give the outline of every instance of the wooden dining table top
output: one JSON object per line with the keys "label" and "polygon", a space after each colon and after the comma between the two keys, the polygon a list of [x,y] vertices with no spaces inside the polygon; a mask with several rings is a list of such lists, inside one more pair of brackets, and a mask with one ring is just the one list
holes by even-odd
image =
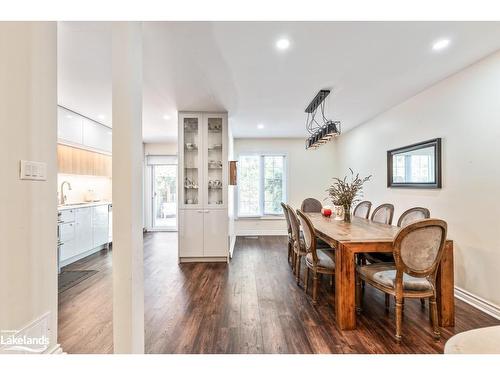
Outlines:
{"label": "wooden dining table top", "polygon": [[357,243],[378,242],[392,242],[401,228],[395,226],[373,222],[367,219],[352,216],[350,224],[341,220],[336,220],[331,217],[326,217],[319,213],[307,213],[315,229],[322,238],[328,239],[332,246],[340,242],[344,243],[351,242]]}

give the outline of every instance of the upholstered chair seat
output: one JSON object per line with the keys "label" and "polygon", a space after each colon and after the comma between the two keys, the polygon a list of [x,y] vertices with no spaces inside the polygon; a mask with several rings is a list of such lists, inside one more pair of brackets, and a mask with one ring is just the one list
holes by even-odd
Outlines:
{"label": "upholstered chair seat", "polygon": [[[324,269],[326,270],[330,270],[333,272],[335,268],[335,263],[332,256],[323,251],[319,250],[317,252],[318,261],[317,259],[316,267]],[[314,261],[312,253],[308,253],[306,256],[306,262],[308,266],[312,268],[314,265]]]}
{"label": "upholstered chair seat", "polygon": [[[394,289],[396,286],[395,282],[396,278],[396,267],[394,263],[376,263],[363,266],[358,266],[356,271],[367,279],[384,287]],[[404,273],[403,276],[403,289],[406,291],[429,291],[431,295],[433,291],[432,285],[426,278],[414,277]]]}

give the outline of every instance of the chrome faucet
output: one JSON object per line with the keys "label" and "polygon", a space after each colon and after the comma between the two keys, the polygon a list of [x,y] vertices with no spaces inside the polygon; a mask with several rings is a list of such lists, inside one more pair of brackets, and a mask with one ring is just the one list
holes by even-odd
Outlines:
{"label": "chrome faucet", "polygon": [[72,190],[71,184],[67,181],[63,181],[61,184],[60,191],[60,204],[62,205],[66,204],[67,198],[67,197],[64,193],[64,185],[67,184],[69,190]]}

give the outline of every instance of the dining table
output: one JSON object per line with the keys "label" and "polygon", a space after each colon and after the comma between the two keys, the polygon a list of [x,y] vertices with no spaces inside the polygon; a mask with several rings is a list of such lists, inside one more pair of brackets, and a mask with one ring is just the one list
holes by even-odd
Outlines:
{"label": "dining table", "polygon": [[[401,228],[386,224],[377,223],[364,218],[352,217],[350,222],[324,216],[320,213],[307,213],[318,237],[327,243],[334,249],[335,267],[335,316],[338,327],[343,330],[352,330],[356,328],[355,290],[356,268],[356,260],[357,254],[374,252],[387,253],[393,253],[393,241]],[[444,250],[437,273],[436,286],[439,325],[445,327],[454,325],[454,278],[453,255],[453,241],[446,239]]]}

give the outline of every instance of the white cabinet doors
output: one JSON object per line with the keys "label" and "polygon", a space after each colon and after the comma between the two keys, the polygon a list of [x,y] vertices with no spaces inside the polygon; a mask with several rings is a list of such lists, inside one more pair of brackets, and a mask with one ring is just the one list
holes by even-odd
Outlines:
{"label": "white cabinet doors", "polygon": [[204,145],[203,170],[204,181],[203,185],[204,203],[204,208],[215,209],[227,208],[228,162],[228,158],[227,141],[228,137],[227,132],[227,116],[224,114],[203,114]]}
{"label": "white cabinet doors", "polygon": [[109,233],[109,226],[108,205],[101,205],[92,207],[92,226],[93,248],[94,248],[108,243]]}
{"label": "white cabinet doors", "polygon": [[83,124],[82,117],[76,114],[61,107],[58,107],[58,138],[63,141],[68,142],[72,144],[83,144]]}
{"label": "white cabinet doors", "polygon": [[75,219],[76,226],[75,233],[75,245],[77,248],[79,253],[85,252],[90,250],[94,247],[93,244],[92,216],[92,207],[87,207],[85,208],[80,208],[76,210]]}
{"label": "white cabinet doors", "polygon": [[223,257],[228,256],[228,215],[227,210],[204,210],[203,234],[204,248],[204,256],[209,257]]}
{"label": "white cabinet doors", "polygon": [[112,133],[111,129],[105,126],[85,118],[83,120],[83,145],[91,148],[109,152],[111,153],[112,147]]}
{"label": "white cabinet doors", "polygon": [[63,261],[72,257],[78,253],[78,247],[76,246],[75,235],[75,225],[74,221],[73,222],[60,224],[58,229],[59,231],[59,240],[61,244],[60,249],[60,261]]}
{"label": "white cabinet doors", "polygon": [[178,181],[180,194],[179,205],[182,208],[190,208],[197,209],[203,207],[203,177],[202,173],[203,167],[203,143],[202,116],[199,114],[190,114],[184,113],[179,115],[179,127],[178,131],[179,137],[179,183]]}
{"label": "white cabinet doors", "polygon": [[203,257],[204,240],[203,231],[204,217],[203,210],[179,210],[179,257]]}

